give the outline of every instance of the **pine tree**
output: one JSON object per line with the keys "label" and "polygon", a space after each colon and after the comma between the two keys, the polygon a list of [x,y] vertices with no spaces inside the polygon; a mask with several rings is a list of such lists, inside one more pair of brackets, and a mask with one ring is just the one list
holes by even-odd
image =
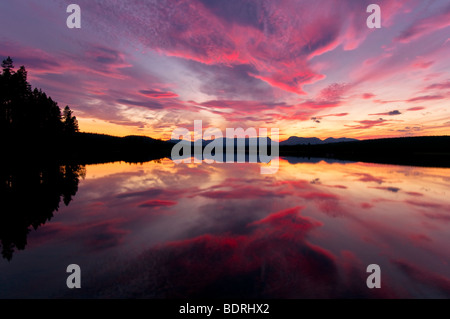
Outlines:
{"label": "pine tree", "polygon": [[64,108],[63,115],[64,131],[69,134],[76,133],[74,132],[79,132],[79,128],[77,119],[73,114],[72,110],[67,106]]}
{"label": "pine tree", "polygon": [[9,55],[8,58],[4,60],[3,60],[2,64],[3,72],[3,76],[4,76],[8,77],[12,75],[13,71],[12,70],[14,69],[13,60],[12,60]]}

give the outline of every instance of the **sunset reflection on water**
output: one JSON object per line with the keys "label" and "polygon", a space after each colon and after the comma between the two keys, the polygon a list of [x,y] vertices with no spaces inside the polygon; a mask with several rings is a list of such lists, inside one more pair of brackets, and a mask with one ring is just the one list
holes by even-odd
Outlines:
{"label": "sunset reflection on water", "polygon": [[[260,164],[255,163],[177,164],[167,159],[139,164],[115,163],[86,166],[86,177],[80,181],[78,192],[69,206],[61,208],[50,221],[28,235],[28,245],[24,251],[16,252],[11,262],[0,261],[0,297],[72,296],[79,297],[146,297],[157,298],[210,297],[327,298],[333,297],[392,298],[450,297],[450,253],[448,246],[450,239],[450,169],[429,168],[292,158],[282,158],[278,173],[271,175],[260,175]],[[65,267],[73,262],[79,264],[83,272],[83,289],[69,292],[65,285]],[[366,285],[368,264],[378,264],[381,268],[381,289],[369,289]]]}

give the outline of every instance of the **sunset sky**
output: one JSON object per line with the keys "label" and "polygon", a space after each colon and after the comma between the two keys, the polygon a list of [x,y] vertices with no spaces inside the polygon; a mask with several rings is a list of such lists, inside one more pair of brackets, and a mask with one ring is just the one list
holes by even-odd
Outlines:
{"label": "sunset sky", "polygon": [[[362,138],[450,134],[450,1],[341,0],[337,1],[209,0],[174,1],[112,0],[2,0],[0,4],[0,59],[11,56],[16,67],[25,64],[32,87],[41,88],[62,106],[69,105],[79,120],[81,131],[111,134],[121,136],[135,134],[168,139],[176,126],[193,130],[193,120],[203,120],[204,127],[217,127],[224,131],[226,127],[279,128],[281,141],[292,135],[306,137],[347,137]],[[366,8],[371,2],[381,6],[382,29],[368,29]],[[81,6],[81,29],[68,29],[66,8],[71,2]]]}

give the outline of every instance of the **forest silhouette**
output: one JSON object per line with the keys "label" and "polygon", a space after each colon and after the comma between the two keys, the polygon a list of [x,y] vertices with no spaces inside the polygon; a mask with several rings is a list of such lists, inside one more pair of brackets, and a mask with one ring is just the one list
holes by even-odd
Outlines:
{"label": "forest silhouette", "polygon": [[62,112],[56,101],[49,97],[41,90],[33,89],[27,80],[27,71],[23,65],[15,72],[12,58],[9,57],[2,62],[2,73],[0,76],[0,104],[1,108],[0,117],[0,134],[3,136],[15,137],[32,135],[42,137],[61,135],[70,135],[79,131],[78,122],[69,106],[66,106]]}

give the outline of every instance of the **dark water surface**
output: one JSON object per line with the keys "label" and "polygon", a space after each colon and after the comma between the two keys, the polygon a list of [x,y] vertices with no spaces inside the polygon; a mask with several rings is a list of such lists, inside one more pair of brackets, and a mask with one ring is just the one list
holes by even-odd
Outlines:
{"label": "dark water surface", "polygon": [[[280,160],[280,170],[274,175],[261,175],[259,163],[176,164],[168,159],[140,164],[117,163],[81,166],[49,167],[39,170],[20,166],[12,170],[2,168],[0,239],[3,257],[0,261],[0,298],[64,297],[111,298],[142,297],[147,298],[222,297],[314,298],[347,297],[376,298],[450,298],[450,169],[356,163],[328,162],[317,160],[305,161],[291,158]],[[81,289],[69,290],[66,285],[68,264],[78,264],[81,268]],[[366,285],[368,264],[378,264],[381,268],[381,289],[369,289]]]}

